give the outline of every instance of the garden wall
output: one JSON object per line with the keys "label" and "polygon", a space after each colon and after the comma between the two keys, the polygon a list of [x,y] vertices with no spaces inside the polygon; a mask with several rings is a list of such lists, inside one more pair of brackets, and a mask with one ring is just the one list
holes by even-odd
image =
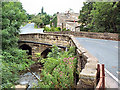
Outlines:
{"label": "garden wall", "polygon": [[45,32],[48,33],[61,34],[65,34],[74,35],[76,37],[85,37],[98,39],[102,39],[113,40],[118,40],[116,41],[120,40],[119,35],[120,34],[110,33],[103,33],[89,32],[85,32],[79,31],[81,32],[67,31],[62,31],[60,32]]}

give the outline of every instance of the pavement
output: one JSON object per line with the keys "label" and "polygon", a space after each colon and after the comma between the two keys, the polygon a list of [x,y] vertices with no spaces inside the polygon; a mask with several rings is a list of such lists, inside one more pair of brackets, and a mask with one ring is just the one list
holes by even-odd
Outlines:
{"label": "pavement", "polygon": [[[118,55],[120,55],[120,51],[119,53],[120,49],[118,43],[120,43],[120,41],[107,40],[99,39],[83,38],[76,37],[76,41],[77,39],[81,46],[82,46],[87,49],[89,53],[90,53],[98,59],[99,63],[105,64],[105,66],[106,70],[105,68],[106,75],[107,87],[112,88],[118,87],[118,83],[120,83],[118,79],[120,74],[120,63],[118,59]],[[119,67],[119,71],[118,69]],[[112,85],[113,84],[115,85]]]}
{"label": "pavement", "polygon": [[35,33],[43,33],[43,28],[37,29],[34,28],[35,23],[34,25],[34,23],[32,23],[25,25],[25,26],[20,28],[20,34],[24,34]]}

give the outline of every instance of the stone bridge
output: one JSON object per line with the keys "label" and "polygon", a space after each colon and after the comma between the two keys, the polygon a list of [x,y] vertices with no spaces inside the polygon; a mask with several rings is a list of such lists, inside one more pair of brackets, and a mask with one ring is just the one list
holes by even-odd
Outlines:
{"label": "stone bridge", "polygon": [[36,33],[38,34],[22,34],[20,35],[20,39],[18,43],[19,43],[19,48],[23,49],[24,50],[28,50],[28,54],[33,56],[31,57],[34,59],[35,59],[36,53],[41,53],[41,56],[46,57],[47,53],[50,52],[50,48],[52,48],[52,45],[56,45],[62,49],[63,50],[67,49],[67,45],[68,47],[70,42],[70,37],[65,35],[61,35],[47,34],[40,34]]}
{"label": "stone bridge", "polygon": [[50,52],[50,47],[51,49],[53,44],[54,46],[54,44],[61,48],[62,48],[62,50],[68,49],[66,48],[69,46],[74,46],[76,49],[77,59],[78,61],[77,68],[79,79],[77,83],[77,87],[80,88],[95,88],[97,83],[96,81],[97,77],[97,68],[98,60],[88,52],[85,48],[81,47],[81,46],[72,35],[59,34],[43,33],[35,33],[33,34],[20,34],[19,47],[20,48],[24,50],[28,50],[28,53],[30,56],[31,54],[34,59],[35,57],[35,53],[42,53],[40,54],[44,57],[46,57],[47,53]]}

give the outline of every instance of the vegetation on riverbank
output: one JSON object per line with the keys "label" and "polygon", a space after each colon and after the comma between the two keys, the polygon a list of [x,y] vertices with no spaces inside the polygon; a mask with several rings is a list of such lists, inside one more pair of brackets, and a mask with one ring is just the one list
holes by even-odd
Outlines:
{"label": "vegetation on riverbank", "polygon": [[2,90],[4,88],[9,88],[14,85],[16,84],[16,80],[20,79],[19,78],[19,72],[26,69],[28,67],[35,62],[32,62],[34,61],[28,59],[28,55],[27,57],[26,51],[24,51],[18,48],[18,40],[20,26],[25,22],[27,21],[27,16],[25,11],[22,7],[22,4],[19,2],[2,2],[2,32],[1,30],[2,34],[2,54],[1,59],[2,57],[2,62],[1,69],[2,67],[2,72],[1,71],[0,73],[2,73],[2,77],[1,76],[2,80],[1,86]]}
{"label": "vegetation on riverbank", "polygon": [[39,82],[37,87],[44,88],[73,88],[74,86],[74,73],[76,73],[76,65],[77,61],[75,53],[75,49],[74,47],[70,47],[68,51],[60,51],[57,46],[53,46],[52,51],[53,52],[51,52],[46,56],[48,57],[44,59],[40,59],[40,62],[43,63],[44,66],[41,72],[40,76],[41,78],[39,79],[43,80]]}

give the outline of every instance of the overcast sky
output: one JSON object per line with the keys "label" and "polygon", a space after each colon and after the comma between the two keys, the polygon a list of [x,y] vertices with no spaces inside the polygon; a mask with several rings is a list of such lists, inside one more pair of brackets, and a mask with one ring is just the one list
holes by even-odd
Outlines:
{"label": "overcast sky", "polygon": [[41,12],[42,5],[44,7],[44,11],[49,14],[52,15],[55,13],[60,12],[64,12],[68,10],[69,10],[69,8],[73,9],[74,12],[79,13],[80,10],[83,5],[83,1],[86,1],[84,0],[20,0],[21,4],[22,2],[23,8],[28,12],[26,13],[33,14],[39,14],[37,13]]}

